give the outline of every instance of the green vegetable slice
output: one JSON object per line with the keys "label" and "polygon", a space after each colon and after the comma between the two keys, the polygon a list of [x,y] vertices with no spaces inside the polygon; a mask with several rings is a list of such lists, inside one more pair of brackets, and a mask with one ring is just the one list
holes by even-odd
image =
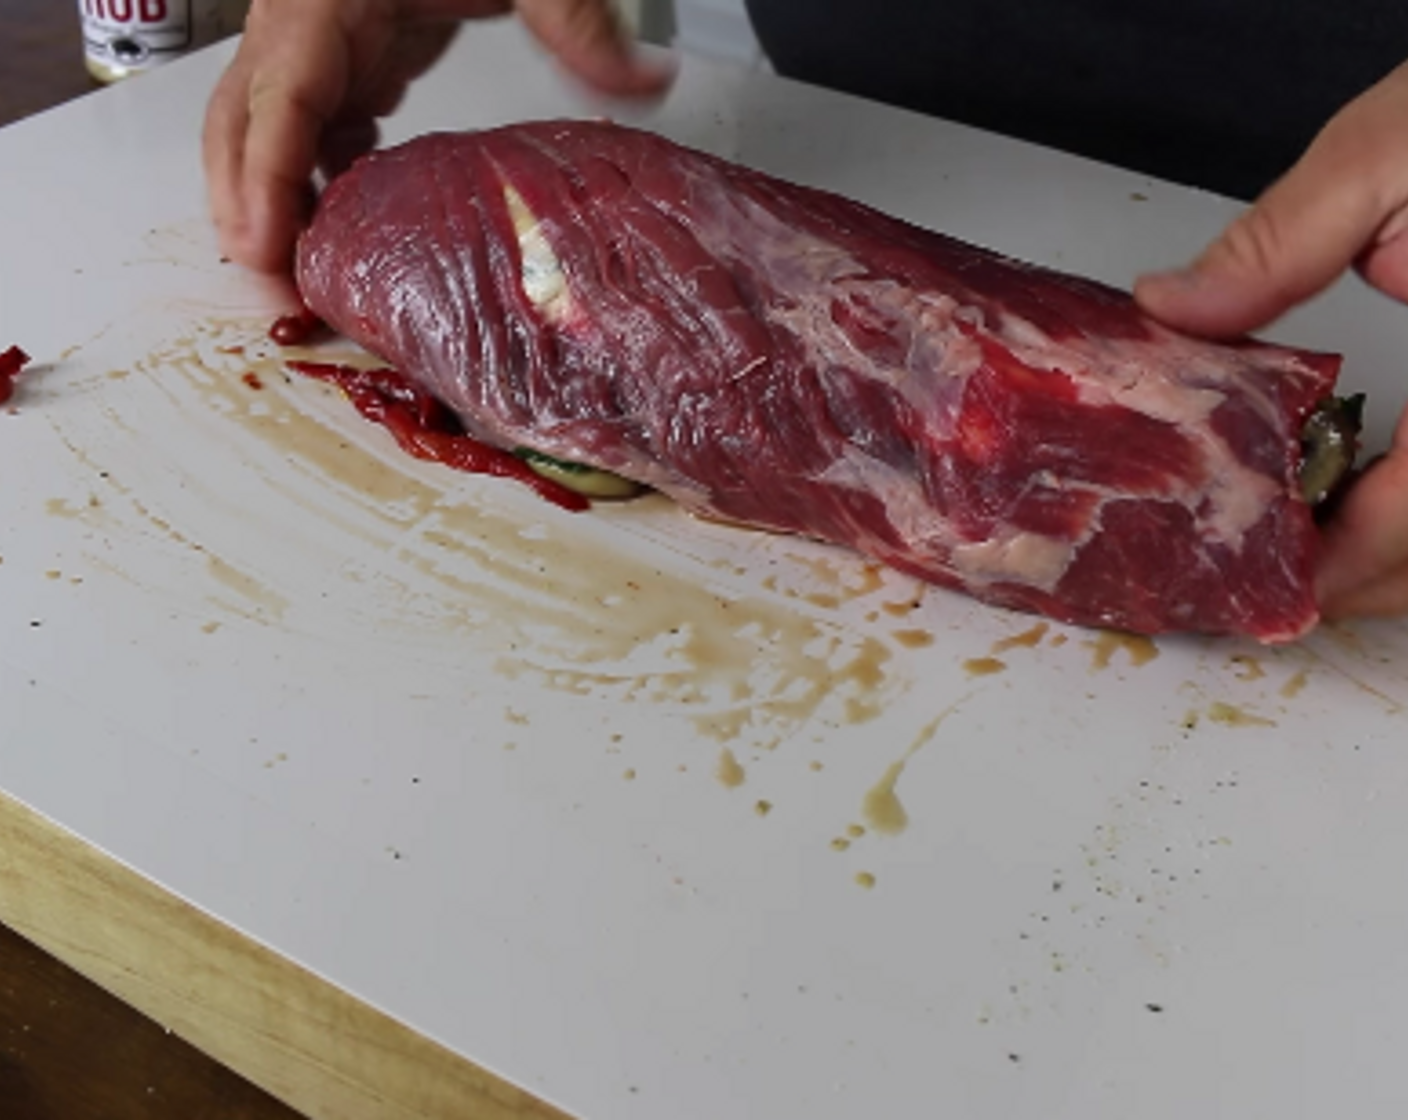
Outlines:
{"label": "green vegetable slice", "polygon": [[1304,424],[1301,437],[1302,461],[1299,475],[1302,494],[1308,504],[1317,505],[1331,497],[1351,469],[1359,446],[1359,435],[1363,425],[1364,393],[1345,397],[1329,397],[1322,401]]}
{"label": "green vegetable slice", "polygon": [[637,496],[647,488],[627,478],[584,464],[562,460],[529,448],[521,447],[514,450],[514,454],[525,461],[532,470],[586,497],[602,500],[622,500]]}

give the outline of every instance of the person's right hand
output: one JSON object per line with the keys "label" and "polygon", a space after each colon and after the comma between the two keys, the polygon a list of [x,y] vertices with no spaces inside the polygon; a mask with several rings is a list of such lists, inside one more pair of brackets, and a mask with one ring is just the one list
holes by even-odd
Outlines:
{"label": "person's right hand", "polygon": [[432,0],[253,0],[242,43],[209,102],[203,136],[203,155],[211,211],[225,255],[243,264],[266,272],[287,269],[297,234],[308,216],[312,175],[318,166],[333,174],[377,142],[376,119],[393,111],[411,81],[429,68],[448,46],[461,20],[503,15],[515,10],[538,40],[573,75],[601,92],[623,97],[660,94],[671,80],[669,70],[640,61],[633,53],[607,0]]}
{"label": "person's right hand", "polygon": [[[1408,305],[1408,64],[1404,64],[1339,112],[1321,132],[1300,161],[1183,271],[1141,278],[1134,291],[1145,310],[1172,327],[1208,337],[1236,337],[1258,329],[1318,293],[1352,268],[1388,297]],[[1317,575],[1317,596],[1325,618],[1408,615],[1408,411],[1404,409],[1389,450],[1348,487],[1325,531]]]}

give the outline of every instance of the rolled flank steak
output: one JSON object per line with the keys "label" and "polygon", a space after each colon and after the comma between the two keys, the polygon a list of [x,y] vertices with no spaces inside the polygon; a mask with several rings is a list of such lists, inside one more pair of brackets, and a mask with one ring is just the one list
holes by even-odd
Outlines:
{"label": "rolled flank steak", "polygon": [[710,518],[833,542],[984,601],[1080,624],[1141,632],[1196,631],[1291,641],[1317,623],[1313,574],[1318,535],[1302,482],[1305,428],[1334,390],[1340,358],[1251,341],[1222,345],[1179,335],[1144,316],[1125,291],[1006,258],[825,192],[781,181],[638,130],[600,122],[554,121],[427,137],[366,157],[328,187],[297,249],[296,279],[309,308],[448,408],[470,436],[502,449],[523,448],[639,482]]}

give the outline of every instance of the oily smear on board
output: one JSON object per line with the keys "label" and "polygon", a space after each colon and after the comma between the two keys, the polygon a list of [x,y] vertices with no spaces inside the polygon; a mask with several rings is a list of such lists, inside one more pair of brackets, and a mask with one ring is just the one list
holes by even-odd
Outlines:
{"label": "oily smear on board", "polygon": [[[345,564],[337,577],[360,584],[372,626],[406,640],[432,632],[494,649],[497,671],[509,679],[529,678],[557,691],[665,706],[687,717],[701,734],[722,743],[772,747],[814,719],[850,724],[872,720],[908,685],[896,656],[919,643],[912,625],[897,639],[882,625],[859,630],[831,616],[842,605],[865,599],[877,618],[886,602],[916,599],[914,583],[844,555],[808,560],[809,590],[802,592],[776,574],[770,587],[751,586],[686,553],[687,575],[638,555],[629,536],[614,545],[551,516],[472,500],[450,472],[406,463],[324,386],[287,376],[282,361],[291,354],[264,341],[260,324],[203,322],[179,339],[111,374],[123,378],[123,394],[108,395],[99,410],[108,434],[140,444],[151,425],[213,418],[212,438],[234,450],[270,505],[373,549],[379,563]],[[212,576],[239,590],[242,603],[265,621],[295,625],[299,604],[279,588],[279,576],[229,546],[217,547],[142,496],[141,484],[119,476],[82,433],[61,431],[60,437],[100,482],[92,506],[70,501],[71,515],[116,529],[122,522],[198,554]],[[627,527],[681,515],[659,498],[610,514]],[[363,356],[338,353],[337,360],[370,364]],[[192,464],[192,486],[199,485],[200,464]]]}

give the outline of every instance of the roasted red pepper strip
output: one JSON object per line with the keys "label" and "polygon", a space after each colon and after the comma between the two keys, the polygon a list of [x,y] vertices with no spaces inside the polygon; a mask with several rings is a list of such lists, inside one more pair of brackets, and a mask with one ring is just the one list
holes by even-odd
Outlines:
{"label": "roasted red pepper strip", "polygon": [[537,474],[520,459],[510,453],[484,443],[465,433],[456,416],[435,398],[409,381],[405,376],[389,368],[363,370],[336,364],[289,360],[287,366],[300,374],[337,385],[364,417],[386,427],[403,450],[420,459],[438,462],[462,471],[510,478],[530,486],[540,497],[574,513],[590,508],[589,499]]}
{"label": "roasted red pepper strip", "polygon": [[11,346],[0,354],[0,404],[7,402],[12,396],[14,388],[14,379],[31,359],[19,346]]}

